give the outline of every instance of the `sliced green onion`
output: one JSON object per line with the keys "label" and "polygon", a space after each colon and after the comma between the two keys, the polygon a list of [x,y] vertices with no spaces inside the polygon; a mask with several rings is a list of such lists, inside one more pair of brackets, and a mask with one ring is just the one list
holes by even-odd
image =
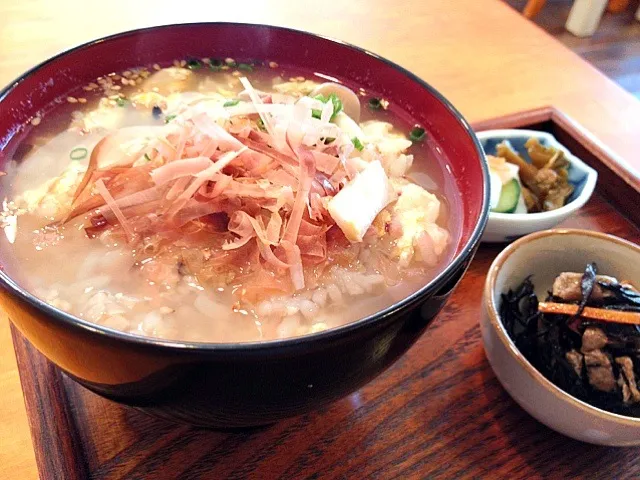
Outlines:
{"label": "sliced green onion", "polygon": [[187,67],[191,70],[196,70],[200,68],[201,68],[201,63],[199,60],[195,59],[190,59],[192,60],[187,61]]}
{"label": "sliced green onion", "polygon": [[230,107],[235,106],[239,104],[240,100],[236,99],[234,100],[230,100],[224,103],[223,106],[224,107]]}
{"label": "sliced green onion", "polygon": [[237,68],[240,70],[245,71],[249,71],[249,72],[253,71],[253,66],[249,64],[241,63],[239,63]]}
{"label": "sliced green onion", "polygon": [[343,110],[343,106],[342,102],[337,95],[333,94],[329,94],[329,98],[333,104],[333,113],[329,121],[333,121],[338,113],[339,113]]}
{"label": "sliced green onion", "polygon": [[88,154],[88,150],[86,148],[82,147],[79,147],[72,149],[70,153],[70,159],[76,161],[82,160],[82,159],[86,158]]}
{"label": "sliced green onion", "polygon": [[421,127],[416,125],[411,131],[409,135],[410,140],[414,142],[420,142],[424,140],[425,136],[425,129]]}
{"label": "sliced green onion", "polygon": [[237,67],[238,66],[237,62],[233,61],[229,61],[225,60],[225,64],[230,67],[233,68]]}
{"label": "sliced green onion", "polygon": [[369,107],[370,108],[374,110],[378,110],[382,108],[382,103],[380,99],[378,98],[371,98],[368,103]]}
{"label": "sliced green onion", "polygon": [[216,59],[212,59],[210,64],[209,66],[210,70],[215,71],[220,71],[222,70],[223,62],[220,60]]}
{"label": "sliced green onion", "polygon": [[125,106],[127,102],[126,99],[122,98],[123,97],[119,97],[115,100],[118,106],[123,107]]}
{"label": "sliced green onion", "polygon": [[354,146],[357,150],[361,151],[364,149],[364,145],[362,143],[357,137],[353,137],[352,140],[352,142]]}
{"label": "sliced green onion", "polygon": [[[333,121],[338,113],[339,113],[343,110],[343,106],[342,102],[338,96],[332,93],[327,97],[321,94],[319,94],[313,98],[323,103],[326,103],[330,101],[333,105],[333,112],[330,118],[330,121]],[[317,109],[312,109],[312,116],[320,120],[322,111]]]}
{"label": "sliced green onion", "polygon": [[176,118],[177,115],[173,114],[165,117],[165,123],[169,123],[171,121]]}

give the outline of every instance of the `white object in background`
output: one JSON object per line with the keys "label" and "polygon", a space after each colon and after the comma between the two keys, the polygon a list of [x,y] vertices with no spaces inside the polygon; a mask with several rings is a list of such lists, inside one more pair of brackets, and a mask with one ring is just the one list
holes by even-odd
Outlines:
{"label": "white object in background", "polygon": [[579,37],[585,37],[593,35],[597,28],[609,0],[574,0],[573,5],[569,14],[565,27],[569,32]]}

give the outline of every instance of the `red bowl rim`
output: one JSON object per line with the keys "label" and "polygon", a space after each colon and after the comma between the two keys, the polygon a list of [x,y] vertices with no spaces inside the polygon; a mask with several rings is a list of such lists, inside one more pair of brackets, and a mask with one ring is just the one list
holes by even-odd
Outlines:
{"label": "red bowl rim", "polygon": [[334,43],[374,58],[390,66],[418,84],[441,102],[456,119],[466,133],[471,137],[481,164],[483,183],[483,196],[480,216],[468,240],[461,250],[443,270],[424,286],[403,299],[384,309],[349,323],[320,332],[282,339],[260,341],[229,343],[195,342],[153,338],[120,331],[89,322],[54,307],[34,296],[21,287],[4,272],[0,270],[0,286],[16,297],[43,313],[73,328],[79,328],[85,332],[102,335],[109,338],[143,347],[196,352],[241,350],[245,352],[268,349],[285,349],[307,346],[312,342],[338,341],[348,336],[353,332],[365,329],[374,322],[386,322],[403,310],[408,310],[417,305],[423,300],[438,293],[438,289],[452,281],[457,281],[456,274],[463,273],[466,268],[464,264],[474,254],[487,223],[489,211],[489,171],[482,147],[471,127],[459,111],[437,90],[419,77],[398,64],[370,51],[338,39],[293,28],[254,23],[228,22],[193,22],[161,25],[130,30],[95,39],[63,51],[38,64],[25,72],[0,91],[0,103],[25,79],[35,74],[43,67],[70,53],[90,47],[96,44],[151,31],[189,26],[229,26],[243,28],[265,28],[277,31],[286,31],[303,35],[315,40]]}

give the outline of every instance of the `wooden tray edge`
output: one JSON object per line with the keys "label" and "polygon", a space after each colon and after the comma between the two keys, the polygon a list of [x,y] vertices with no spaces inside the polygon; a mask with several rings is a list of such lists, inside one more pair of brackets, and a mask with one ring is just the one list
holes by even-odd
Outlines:
{"label": "wooden tray edge", "polygon": [[[39,474],[42,479],[84,480],[89,478],[89,471],[73,414],[70,411],[61,371],[36,350],[18,330],[11,324],[11,332],[27,414]],[[53,413],[44,411],[45,405],[55,409]]]}

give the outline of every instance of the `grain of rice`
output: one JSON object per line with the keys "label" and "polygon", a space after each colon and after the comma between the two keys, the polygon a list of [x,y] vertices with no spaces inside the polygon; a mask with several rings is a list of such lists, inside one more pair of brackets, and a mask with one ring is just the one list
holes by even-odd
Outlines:
{"label": "grain of rice", "polygon": [[273,302],[267,301],[263,301],[257,306],[256,311],[257,315],[260,317],[268,317],[272,315],[274,310],[273,307]]}
{"label": "grain of rice", "polygon": [[312,325],[309,331],[309,333],[315,333],[326,330],[328,328],[327,324],[323,322],[319,322]]}
{"label": "grain of rice", "polygon": [[326,305],[327,301],[328,295],[326,290],[322,288],[318,288],[313,292],[311,300],[316,304],[320,306],[320,307],[324,307]]}
{"label": "grain of rice", "polygon": [[224,307],[210,298],[205,294],[199,294],[196,298],[194,303],[194,307],[202,314],[207,317],[213,319],[217,318]]}
{"label": "grain of rice", "polygon": [[280,323],[276,329],[277,334],[281,338],[285,338],[293,336],[296,332],[300,326],[300,321],[298,315],[292,315],[284,318]]}
{"label": "grain of rice", "polygon": [[140,326],[142,331],[147,335],[157,336],[159,327],[162,323],[162,317],[157,311],[152,311],[145,315],[143,320]]}
{"label": "grain of rice", "polygon": [[130,329],[131,324],[128,319],[121,315],[114,315],[105,318],[101,321],[101,325],[115,330],[126,331]]}
{"label": "grain of rice", "polygon": [[336,284],[330,284],[326,286],[326,287],[329,298],[331,299],[333,303],[342,303],[343,298],[342,294],[340,290]]}
{"label": "grain of rice", "polygon": [[299,312],[299,306],[297,305],[289,304],[291,305],[286,305],[285,308],[286,315],[294,315]]}
{"label": "grain of rice", "polygon": [[314,301],[308,300],[302,300],[300,303],[300,311],[306,319],[311,320],[317,316],[319,309],[318,305],[313,302]]}

